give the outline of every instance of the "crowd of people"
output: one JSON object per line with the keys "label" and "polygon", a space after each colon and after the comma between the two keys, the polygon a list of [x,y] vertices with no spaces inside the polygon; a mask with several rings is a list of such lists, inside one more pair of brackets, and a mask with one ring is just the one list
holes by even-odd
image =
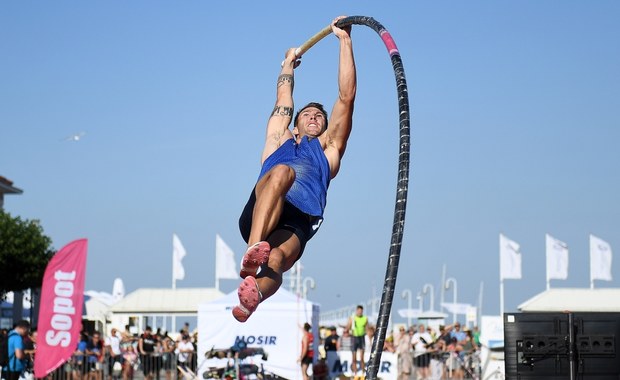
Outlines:
{"label": "crowd of people", "polygon": [[[475,378],[480,372],[479,354],[480,340],[479,328],[475,327],[471,329],[461,327],[460,322],[448,325],[440,325],[437,330],[423,324],[415,324],[408,327],[403,325],[389,332],[383,346],[383,352],[391,352],[397,354],[397,366],[398,380],[454,379]],[[330,351],[347,351],[352,353],[351,371],[356,376],[363,376],[364,368],[363,353],[369,353],[376,328],[368,322],[367,318],[363,318],[363,308],[358,306],[356,314],[350,318],[348,324],[340,327],[333,326],[321,330],[321,358],[325,358]],[[360,331],[365,331],[364,335],[360,337]],[[342,335],[337,335],[340,328]]]}
{"label": "crowd of people", "polygon": [[[54,379],[89,380],[132,380],[137,371],[141,371],[145,379],[152,380],[180,378],[187,374],[195,373],[197,362],[197,333],[190,334],[189,325],[186,324],[175,339],[159,329],[154,333],[149,325],[141,334],[132,334],[128,325],[122,332],[112,327],[109,335],[104,337],[99,331],[82,331],[79,342],[71,359],[54,371],[50,377]],[[0,343],[6,342],[8,353],[8,363],[0,364],[2,368],[2,379],[17,380],[25,373],[32,373],[36,353],[37,331],[30,329],[30,324],[26,320],[18,322],[12,330],[3,329],[0,333]]]}

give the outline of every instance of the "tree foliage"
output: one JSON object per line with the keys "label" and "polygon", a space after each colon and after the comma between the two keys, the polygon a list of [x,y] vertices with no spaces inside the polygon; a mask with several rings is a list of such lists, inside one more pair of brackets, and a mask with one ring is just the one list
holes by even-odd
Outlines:
{"label": "tree foliage", "polygon": [[0,298],[4,297],[5,293],[11,291],[18,291],[30,288],[41,288],[43,277],[47,264],[55,252],[51,246],[52,242],[50,238],[43,234],[43,230],[38,221],[23,220],[19,217],[14,217],[0,209]]}

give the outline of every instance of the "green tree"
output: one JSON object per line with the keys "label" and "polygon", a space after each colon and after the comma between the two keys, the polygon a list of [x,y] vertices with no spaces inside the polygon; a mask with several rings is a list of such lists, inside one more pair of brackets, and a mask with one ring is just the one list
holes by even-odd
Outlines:
{"label": "green tree", "polygon": [[44,234],[43,230],[38,221],[23,220],[18,217],[14,217],[0,209],[0,298],[4,298],[5,292],[24,290],[30,288],[40,288],[47,264],[55,252],[51,246],[52,240]]}

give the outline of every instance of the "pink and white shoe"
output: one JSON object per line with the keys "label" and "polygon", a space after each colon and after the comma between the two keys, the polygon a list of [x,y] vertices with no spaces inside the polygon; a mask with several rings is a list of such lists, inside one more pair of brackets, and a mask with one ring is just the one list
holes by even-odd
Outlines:
{"label": "pink and white shoe", "polygon": [[232,311],[234,318],[240,322],[245,322],[257,308],[262,298],[258,285],[255,278],[251,276],[247,276],[240,285],[238,289],[238,295],[240,303],[239,305],[234,307]]}
{"label": "pink and white shoe", "polygon": [[246,252],[242,259],[240,273],[240,277],[245,279],[247,276],[251,276],[255,277],[259,267],[268,261],[271,248],[268,242],[264,241],[261,241],[249,247]]}

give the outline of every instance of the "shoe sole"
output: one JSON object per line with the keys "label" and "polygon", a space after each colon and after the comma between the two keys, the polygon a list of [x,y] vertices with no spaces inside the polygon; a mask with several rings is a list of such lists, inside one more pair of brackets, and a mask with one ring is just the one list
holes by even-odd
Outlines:
{"label": "shoe sole", "polygon": [[257,283],[255,278],[251,276],[247,276],[240,285],[238,290],[238,294],[240,305],[233,307],[232,313],[236,320],[240,322],[245,322],[256,309],[260,301],[260,295]]}
{"label": "shoe sole", "polygon": [[242,260],[240,272],[240,277],[244,279],[249,276],[255,277],[257,271],[259,267],[268,261],[271,248],[268,242],[261,241],[248,248]]}

